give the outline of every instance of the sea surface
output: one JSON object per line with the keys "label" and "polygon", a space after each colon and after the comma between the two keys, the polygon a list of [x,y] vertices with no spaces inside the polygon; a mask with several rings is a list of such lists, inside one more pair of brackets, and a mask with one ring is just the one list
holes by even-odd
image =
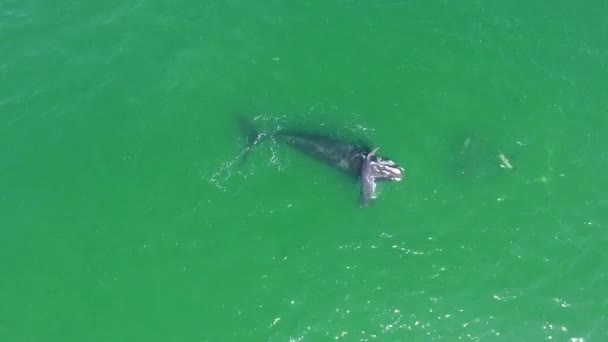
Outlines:
{"label": "sea surface", "polygon": [[[0,342],[134,341],[197,342],[236,341],[608,341],[608,1],[391,1],[319,0],[299,1],[189,0],[27,1],[0,0]],[[236,121],[243,116],[268,135],[280,128],[295,128],[368,143],[404,167],[407,175],[402,182],[384,182],[372,207],[360,208],[358,182],[272,139],[261,142],[241,164],[245,138]]]}

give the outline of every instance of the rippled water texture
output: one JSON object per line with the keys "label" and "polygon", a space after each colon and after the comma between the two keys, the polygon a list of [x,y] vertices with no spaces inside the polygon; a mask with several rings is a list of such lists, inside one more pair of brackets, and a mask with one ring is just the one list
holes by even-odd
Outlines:
{"label": "rippled water texture", "polygon": [[[547,341],[608,341],[607,225],[608,103],[605,96],[608,73],[606,2],[461,1],[457,2],[313,1],[302,3],[279,1],[135,1],[59,2],[5,1],[0,5],[0,272],[0,341]],[[373,207],[359,208],[359,183],[271,139],[260,143],[242,166],[238,160],[246,141],[235,120],[240,116],[251,118],[264,130],[296,128],[369,143],[407,169],[404,181],[382,183]]]}

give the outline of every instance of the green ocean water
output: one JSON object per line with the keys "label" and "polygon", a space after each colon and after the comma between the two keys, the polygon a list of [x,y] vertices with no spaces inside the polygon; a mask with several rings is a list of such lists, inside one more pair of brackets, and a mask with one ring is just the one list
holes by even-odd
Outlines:
{"label": "green ocean water", "polygon": [[[601,1],[322,1],[154,1],[56,2],[0,0],[0,341],[608,341],[608,175],[608,102],[606,94],[608,75],[608,3]],[[366,139],[407,169],[403,182],[380,184],[380,195],[371,208],[358,207],[358,183],[286,146],[268,141],[258,146],[245,165],[237,166],[244,140],[236,123],[237,116],[250,117],[259,128],[295,127],[342,137]]]}

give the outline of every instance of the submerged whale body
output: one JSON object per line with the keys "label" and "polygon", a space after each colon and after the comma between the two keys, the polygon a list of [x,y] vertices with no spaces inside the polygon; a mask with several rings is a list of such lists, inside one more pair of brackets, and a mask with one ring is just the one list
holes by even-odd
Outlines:
{"label": "submerged whale body", "polygon": [[291,130],[278,130],[270,134],[258,132],[249,121],[241,119],[241,127],[247,135],[247,145],[243,160],[251,152],[256,145],[268,136],[292,146],[305,154],[361,180],[361,204],[367,207],[376,196],[376,180],[382,180],[401,181],[404,176],[404,169],[391,160],[382,158],[376,154],[378,148],[372,149],[364,145],[351,143],[324,135],[301,131]]}
{"label": "submerged whale body", "polygon": [[278,131],[273,136],[278,140],[290,144],[298,150],[318,160],[356,177],[360,175],[363,160],[369,151],[366,147],[347,143],[337,139],[321,135],[304,132],[292,131]]}

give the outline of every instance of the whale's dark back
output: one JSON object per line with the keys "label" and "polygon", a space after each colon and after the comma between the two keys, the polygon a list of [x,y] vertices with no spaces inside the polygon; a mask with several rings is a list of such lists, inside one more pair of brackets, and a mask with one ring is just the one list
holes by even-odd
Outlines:
{"label": "whale's dark back", "polygon": [[355,177],[359,177],[363,161],[370,149],[365,146],[352,144],[330,137],[318,134],[295,131],[281,131],[274,134],[277,139],[287,143],[304,153],[320,161],[337,168]]}

